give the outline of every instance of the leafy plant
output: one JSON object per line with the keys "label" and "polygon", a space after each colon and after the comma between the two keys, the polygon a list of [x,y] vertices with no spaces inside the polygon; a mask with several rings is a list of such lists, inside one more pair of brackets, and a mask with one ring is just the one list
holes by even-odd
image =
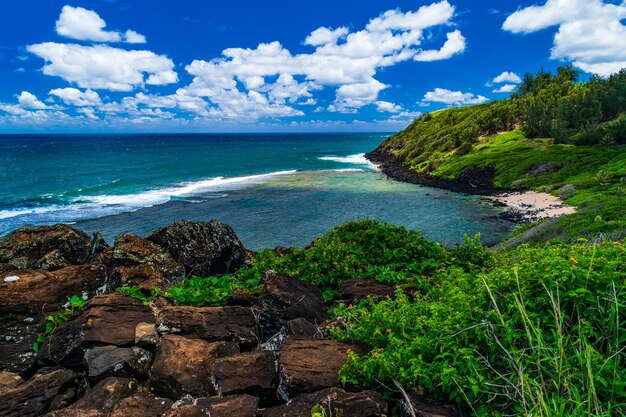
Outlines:
{"label": "leafy plant", "polygon": [[46,318],[44,334],[39,336],[33,344],[32,348],[35,352],[39,351],[41,346],[46,342],[47,336],[53,332],[56,327],[68,321],[70,317],[74,315],[76,311],[84,306],[86,302],[83,298],[73,294],[68,300],[64,308],[53,315],[48,315]]}

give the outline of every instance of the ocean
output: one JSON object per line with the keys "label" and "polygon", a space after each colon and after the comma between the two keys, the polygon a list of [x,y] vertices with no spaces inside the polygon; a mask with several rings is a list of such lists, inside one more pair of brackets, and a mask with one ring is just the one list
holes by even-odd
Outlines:
{"label": "ocean", "polygon": [[495,243],[511,231],[511,224],[496,218],[500,210],[476,197],[389,180],[364,158],[364,153],[372,150],[388,135],[380,134],[211,134],[205,135],[148,134],[144,135],[0,135],[0,237],[22,226],[67,223],[87,232],[100,231],[111,244],[117,234],[128,232],[144,235],[166,224],[182,219],[193,221],[217,219],[233,226],[244,244],[251,249],[277,246],[304,246],[336,225],[352,220],[371,218],[422,231],[423,235],[450,247],[460,243],[464,235],[480,233],[485,243]]}

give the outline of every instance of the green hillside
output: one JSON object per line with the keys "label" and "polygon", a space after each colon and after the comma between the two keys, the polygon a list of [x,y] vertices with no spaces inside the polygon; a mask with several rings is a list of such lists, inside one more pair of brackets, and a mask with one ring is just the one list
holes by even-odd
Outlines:
{"label": "green hillside", "polygon": [[374,154],[388,156],[408,170],[435,178],[454,180],[471,170],[486,170],[494,187],[508,189],[530,189],[549,192],[558,195],[579,209],[576,214],[564,217],[537,237],[541,240],[555,238],[574,242],[578,237],[620,239],[626,236],[626,205],[624,200],[626,181],[626,69],[606,79],[594,77],[588,82],[577,82],[578,74],[570,67],[561,67],[555,75],[543,72],[527,76],[510,99],[481,105],[448,109],[426,114],[412,123],[408,128],[384,141]]}

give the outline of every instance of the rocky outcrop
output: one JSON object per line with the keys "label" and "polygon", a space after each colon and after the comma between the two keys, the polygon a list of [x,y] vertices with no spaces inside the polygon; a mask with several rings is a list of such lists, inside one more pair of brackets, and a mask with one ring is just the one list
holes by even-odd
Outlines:
{"label": "rocky outcrop", "polygon": [[7,263],[19,269],[34,269],[55,270],[70,265],[84,264],[91,258],[91,239],[84,233],[64,224],[58,224],[53,226],[23,227],[0,240],[0,263]]}
{"label": "rocky outcrop", "polygon": [[328,315],[325,311],[325,303],[320,290],[315,284],[309,283],[292,276],[274,271],[267,271],[264,275],[263,279],[264,291],[264,300],[271,308],[276,316],[286,321],[298,318],[304,318],[313,322],[321,322],[328,319]]}
{"label": "rocky outcrop", "polygon": [[218,395],[247,394],[262,398],[269,402],[276,402],[276,385],[277,380],[275,358],[274,354],[269,351],[257,351],[255,352],[248,352],[217,359],[214,366],[213,377],[214,384]]}
{"label": "rocky outcrop", "polygon": [[116,406],[110,416],[111,417],[160,417],[171,409],[173,401],[169,399],[156,397],[149,393],[141,393],[121,400]]}
{"label": "rocky outcrop", "polygon": [[85,361],[86,367],[90,381],[96,382],[108,377],[130,377],[147,374],[153,359],[152,353],[141,348],[135,347],[122,348],[108,345],[109,346],[99,346],[89,349],[85,355]]}
{"label": "rocky outcrop", "polygon": [[346,303],[351,304],[357,304],[362,299],[368,298],[383,299],[394,295],[394,287],[381,283],[373,278],[358,278],[346,281],[340,285],[339,291],[341,295],[341,299]]}
{"label": "rocky outcrop", "polygon": [[176,334],[192,338],[203,339],[211,342],[218,341],[226,341],[238,343],[244,347],[254,346],[258,341],[256,334],[256,321],[251,308],[233,306],[219,307],[178,307],[168,306],[161,310],[157,318],[157,329],[162,334]]}
{"label": "rocky outcrop", "polygon": [[136,379],[110,377],[103,380],[90,389],[84,396],[67,408],[70,410],[82,410],[80,411],[96,410],[102,413],[106,416],[124,399],[134,394],[138,387],[138,383]]}
{"label": "rocky outcrop", "polygon": [[237,236],[231,227],[215,220],[208,222],[194,222],[180,221],[160,229],[149,235],[147,239],[167,249],[179,263],[184,264],[186,275],[209,276],[233,272],[244,264],[246,258],[245,249]]}
{"label": "rocky outcrop", "polygon": [[211,417],[256,417],[259,404],[259,399],[249,395],[243,395],[221,397],[199,398],[195,401],[197,405],[203,407],[209,411]]}

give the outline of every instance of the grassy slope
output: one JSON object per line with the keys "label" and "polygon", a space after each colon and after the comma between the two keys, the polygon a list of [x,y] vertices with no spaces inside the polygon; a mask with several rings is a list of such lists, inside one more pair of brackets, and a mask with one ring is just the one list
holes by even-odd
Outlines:
{"label": "grassy slope", "polygon": [[[626,235],[626,202],[624,195],[626,168],[626,147],[578,146],[553,143],[552,139],[529,139],[518,129],[499,134],[481,137],[474,144],[469,133],[474,128],[473,121],[504,103],[500,102],[485,105],[440,111],[416,121],[404,131],[389,138],[379,148],[398,158],[407,169],[437,177],[454,179],[464,172],[476,168],[495,167],[494,185],[510,189],[531,189],[559,194],[560,188],[571,183],[575,189],[575,193],[561,193],[568,203],[578,207],[579,212],[562,218],[554,225],[534,238],[540,240],[558,239],[571,242],[580,237],[620,240]],[[551,166],[550,172],[533,174],[534,170],[543,166]]]}

